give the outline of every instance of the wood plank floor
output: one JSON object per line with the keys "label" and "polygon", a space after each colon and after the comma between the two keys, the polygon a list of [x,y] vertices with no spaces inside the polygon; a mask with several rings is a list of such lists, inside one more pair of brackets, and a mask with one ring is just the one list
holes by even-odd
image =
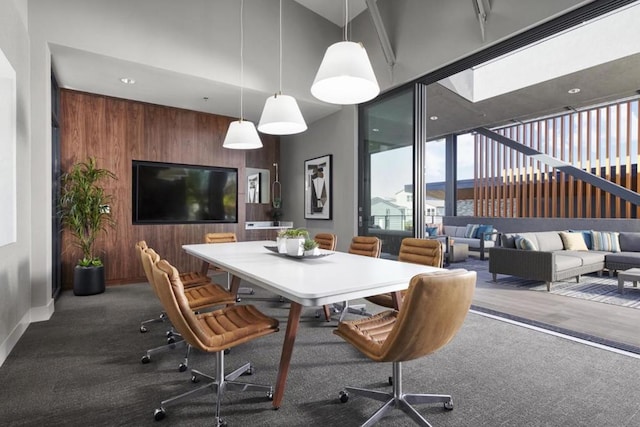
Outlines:
{"label": "wood plank floor", "polygon": [[[486,268],[478,270],[478,280],[473,305],[483,311],[501,313],[517,319],[526,319],[535,324],[547,325],[560,332],[567,331],[576,332],[578,337],[635,352],[640,354],[640,310],[621,306],[540,292],[532,291],[506,284],[494,283],[488,270],[488,261],[484,261]],[[465,262],[452,264],[450,268],[465,268]]]}

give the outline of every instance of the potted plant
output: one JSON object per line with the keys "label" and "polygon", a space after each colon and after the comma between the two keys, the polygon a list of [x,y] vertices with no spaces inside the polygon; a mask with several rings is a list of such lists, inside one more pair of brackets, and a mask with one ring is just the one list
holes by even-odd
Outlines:
{"label": "potted plant", "polygon": [[319,251],[318,248],[319,244],[313,239],[308,238],[304,241],[303,245],[304,251],[304,256],[313,256],[318,255]]}
{"label": "potted plant", "polygon": [[283,245],[287,254],[297,256],[303,255],[303,246],[304,242],[309,236],[307,229],[297,228],[291,228],[291,229],[284,230],[280,238],[285,240],[284,245],[281,243],[278,246],[279,253]]}
{"label": "potted plant", "polygon": [[94,157],[90,157],[84,162],[74,164],[61,178],[60,216],[63,226],[69,230],[73,238],[73,245],[81,250],[82,254],[74,270],[73,290],[75,295],[90,295],[105,292],[104,266],[101,259],[96,255],[94,247],[96,238],[103,232],[107,232],[107,227],[115,225],[109,205],[113,197],[105,193],[104,188],[100,186],[100,182],[106,179],[118,179],[110,170],[98,168]]}

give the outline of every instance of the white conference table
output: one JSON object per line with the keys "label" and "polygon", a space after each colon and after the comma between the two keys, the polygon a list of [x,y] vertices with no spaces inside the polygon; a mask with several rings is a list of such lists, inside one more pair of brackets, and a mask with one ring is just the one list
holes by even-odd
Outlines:
{"label": "white conference table", "polygon": [[392,260],[369,257],[340,252],[320,251],[331,255],[317,258],[301,259],[286,256],[269,251],[265,246],[276,246],[274,241],[248,241],[248,242],[184,245],[183,249],[189,254],[229,272],[232,276],[231,290],[235,293],[239,287],[241,279],[270,291],[291,301],[290,309],[273,401],[274,408],[279,408],[284,395],[285,385],[301,312],[302,306],[311,306],[315,307],[389,292],[393,293],[395,302],[399,300],[399,293],[408,287],[411,278],[417,274],[438,270],[438,268]]}

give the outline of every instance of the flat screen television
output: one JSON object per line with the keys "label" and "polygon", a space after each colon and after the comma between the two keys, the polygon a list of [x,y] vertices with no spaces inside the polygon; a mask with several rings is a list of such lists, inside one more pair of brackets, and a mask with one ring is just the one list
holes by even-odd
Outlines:
{"label": "flat screen television", "polygon": [[238,169],[231,168],[139,161],[133,160],[132,165],[132,192],[133,202],[132,215],[134,224],[191,223],[237,223]]}

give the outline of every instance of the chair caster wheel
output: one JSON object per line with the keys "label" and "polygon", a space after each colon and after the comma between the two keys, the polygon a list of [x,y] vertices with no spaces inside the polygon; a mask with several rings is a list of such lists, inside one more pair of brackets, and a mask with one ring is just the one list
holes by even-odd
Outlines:
{"label": "chair caster wheel", "polygon": [[341,403],[345,403],[349,400],[349,396],[348,392],[343,390],[339,392],[339,399]]}
{"label": "chair caster wheel", "polygon": [[167,343],[170,344],[174,344],[175,342],[176,341],[174,336],[172,335],[167,338]]}
{"label": "chair caster wheel", "polygon": [[216,423],[215,424],[216,427],[227,427],[227,422],[220,418],[218,418]]}
{"label": "chair caster wheel", "polygon": [[192,375],[191,380],[192,383],[197,383],[201,380],[195,375]]}
{"label": "chair caster wheel", "polygon": [[141,363],[143,364],[147,364],[150,363],[151,359],[149,355],[144,355],[141,359]]}
{"label": "chair caster wheel", "polygon": [[393,385],[393,377],[389,376],[388,379],[388,383],[389,385]]}
{"label": "chair caster wheel", "polygon": [[254,370],[253,366],[251,366],[245,371],[245,375],[252,375],[254,374]]}
{"label": "chair caster wheel", "polygon": [[145,333],[149,330],[144,326],[140,326],[140,331],[141,333]]}
{"label": "chair caster wheel", "polygon": [[267,393],[267,398],[268,400],[273,401],[273,393],[274,392],[270,391],[268,392]]}
{"label": "chair caster wheel", "polygon": [[228,355],[230,353],[230,349],[226,349],[223,351],[225,355]]}
{"label": "chair caster wheel", "polygon": [[256,294],[254,293],[256,292],[252,289],[249,294],[252,295]]}
{"label": "chair caster wheel", "polygon": [[179,372],[185,372],[187,369],[187,365],[183,363],[181,363],[178,368]]}
{"label": "chair caster wheel", "polygon": [[240,302],[243,300],[239,297],[236,297],[236,302]]}
{"label": "chair caster wheel", "polygon": [[172,331],[167,331],[166,334],[167,338],[172,337],[174,334],[174,332]]}
{"label": "chair caster wheel", "polygon": [[160,421],[164,419],[166,417],[166,413],[164,409],[162,408],[156,408],[154,412],[154,418],[156,421]]}
{"label": "chair caster wheel", "polygon": [[454,406],[453,405],[453,400],[450,400],[444,403],[444,409],[449,411],[453,410]]}

